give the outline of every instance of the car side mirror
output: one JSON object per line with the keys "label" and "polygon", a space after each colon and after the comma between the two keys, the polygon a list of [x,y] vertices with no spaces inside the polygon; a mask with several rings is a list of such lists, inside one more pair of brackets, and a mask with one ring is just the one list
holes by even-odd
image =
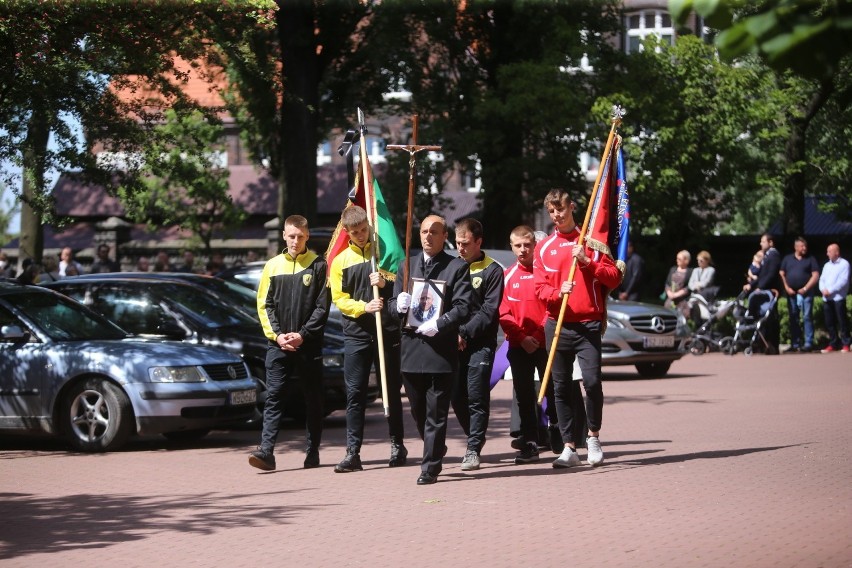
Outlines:
{"label": "car side mirror", "polygon": [[26,335],[24,331],[20,326],[16,325],[6,325],[1,327],[0,328],[0,336],[4,339],[9,339],[13,340],[26,338]]}

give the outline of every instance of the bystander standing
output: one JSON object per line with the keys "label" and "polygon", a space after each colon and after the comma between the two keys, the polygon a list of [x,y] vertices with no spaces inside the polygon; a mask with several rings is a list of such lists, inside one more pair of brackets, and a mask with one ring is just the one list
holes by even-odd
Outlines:
{"label": "bystander standing", "polygon": [[832,243],[827,248],[826,252],[828,260],[824,266],[819,281],[819,286],[824,302],[824,318],[829,337],[829,343],[821,353],[829,353],[839,351],[847,354],[850,350],[850,333],[846,305],[846,298],[849,292],[850,276],[850,263],[840,256],[840,248],[838,244]]}

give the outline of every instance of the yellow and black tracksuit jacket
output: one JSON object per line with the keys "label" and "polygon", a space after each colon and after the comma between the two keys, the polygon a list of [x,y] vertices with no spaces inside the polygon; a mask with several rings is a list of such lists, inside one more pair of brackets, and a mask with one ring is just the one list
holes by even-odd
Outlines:
{"label": "yellow and black tracksuit jacket", "polygon": [[[338,254],[333,260],[330,271],[331,299],[343,315],[343,328],[347,337],[359,341],[370,342],[376,335],[376,316],[365,312],[365,304],[374,298],[368,275],[373,271],[371,260],[372,256],[372,245],[369,243],[363,248],[350,241],[349,246]],[[393,283],[386,282],[384,288],[379,288],[380,296],[385,300],[385,308],[382,312],[382,325],[385,334],[392,333],[398,336],[400,325],[399,318],[390,316],[386,310],[388,302],[393,293]]]}
{"label": "yellow and black tracksuit jacket", "polygon": [[473,291],[471,302],[469,319],[459,326],[459,334],[467,343],[467,350],[475,350],[485,347],[496,348],[496,341],[499,328],[499,309],[503,293],[503,268],[495,261],[483,253],[481,259],[470,264],[470,274]]}
{"label": "yellow and black tracksuit jacket", "polygon": [[298,332],[304,340],[304,349],[321,349],[324,329],[329,313],[330,297],[326,282],[328,271],[326,261],[313,252],[309,250],[293,258],[286,251],[267,261],[262,273],[257,294],[257,308],[264,334],[273,343],[280,333]]}

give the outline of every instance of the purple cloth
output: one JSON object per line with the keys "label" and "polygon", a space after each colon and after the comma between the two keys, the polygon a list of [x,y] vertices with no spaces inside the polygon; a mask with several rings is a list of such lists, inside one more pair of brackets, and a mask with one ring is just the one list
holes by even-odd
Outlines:
{"label": "purple cloth", "polygon": [[509,368],[509,362],[507,357],[508,347],[508,341],[504,341],[495,353],[494,362],[490,379],[490,388],[493,389],[503,377],[505,373]]}

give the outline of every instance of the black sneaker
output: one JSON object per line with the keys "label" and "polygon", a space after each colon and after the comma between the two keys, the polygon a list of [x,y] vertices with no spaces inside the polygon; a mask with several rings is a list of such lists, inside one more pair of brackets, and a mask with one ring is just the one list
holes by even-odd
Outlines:
{"label": "black sneaker", "polygon": [[516,465],[538,462],[540,458],[537,444],[533,443],[528,443],[513,460]]}
{"label": "black sneaker", "polygon": [[334,471],[337,473],[344,473],[358,471],[362,471],[363,469],[359,454],[357,450],[351,448],[347,450],[347,454],[345,458],[335,466]]}
{"label": "black sneaker", "polygon": [[796,346],[791,346],[789,347],[782,352],[784,353],[797,353],[801,350]]}
{"label": "black sneaker", "polygon": [[564,448],[564,442],[562,438],[561,433],[557,425],[552,425],[548,427],[548,431],[551,451],[555,454],[561,454]]}
{"label": "black sneaker", "polygon": [[518,450],[522,450],[523,449],[525,445],[525,441],[523,437],[516,437],[518,438],[513,438],[510,445],[512,449]]}
{"label": "black sneaker", "polygon": [[320,463],[319,453],[317,449],[309,448],[306,452],[306,456],[303,464],[303,468],[308,469],[315,468],[319,467]]}
{"label": "black sneaker", "polygon": [[272,453],[268,453],[258,448],[257,450],[250,452],[248,460],[249,464],[254,467],[266,471],[272,471],[276,469],[276,464],[274,455]]}
{"label": "black sneaker", "polygon": [[408,451],[403,444],[392,443],[390,458],[388,464],[389,467],[397,467],[404,466],[407,462]]}

